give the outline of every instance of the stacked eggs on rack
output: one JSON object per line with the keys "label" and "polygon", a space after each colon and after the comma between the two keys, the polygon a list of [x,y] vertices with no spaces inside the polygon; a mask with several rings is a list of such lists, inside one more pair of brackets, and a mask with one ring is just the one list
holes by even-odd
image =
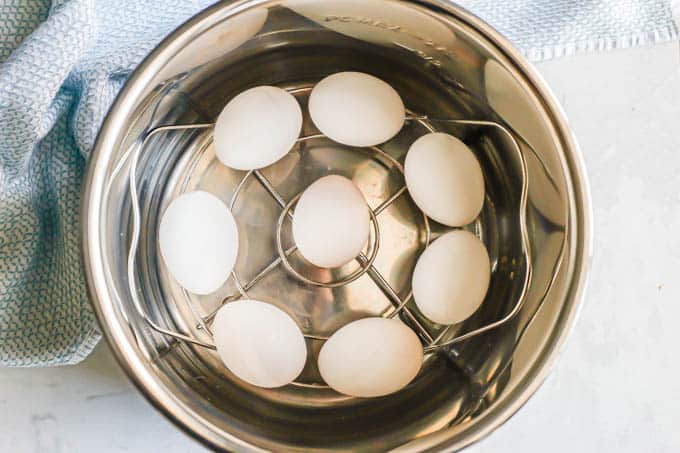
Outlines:
{"label": "stacked eggs on rack", "polygon": [[[350,323],[337,330],[322,346],[317,363],[323,380],[334,390],[351,396],[372,397],[390,394],[406,386],[418,373],[423,362],[423,347],[417,335],[399,320],[371,316]],[[303,370],[308,356],[304,335],[294,320],[280,308],[262,301],[241,299],[227,303],[218,310],[212,326],[214,343],[225,366],[242,381],[265,388],[279,387],[294,381]],[[159,247],[165,264],[177,282],[189,292],[208,295],[221,287],[233,270],[238,252],[238,229],[231,211],[219,198],[205,191],[193,191],[176,197],[165,210],[159,228]],[[225,106],[214,126],[213,139],[217,158],[230,169],[249,171],[267,167],[285,156],[298,140],[302,126],[302,111],[295,97],[281,88],[260,85],[240,93]],[[478,160],[463,142],[449,134],[434,132],[422,136],[411,145],[404,161],[405,184],[414,202],[430,218],[446,226],[459,227],[475,221],[484,203],[484,180]],[[315,181],[299,195],[292,218],[292,234],[297,249],[309,263],[326,269],[341,266],[356,258],[367,245],[370,235],[371,212],[361,191],[349,178],[330,174]],[[484,244],[472,233],[454,229],[435,240],[419,257],[412,276],[413,301],[424,316],[436,323],[450,325],[463,321],[475,312],[485,297],[490,278],[490,261]],[[371,75],[355,72],[342,72],[328,76],[315,85],[309,99],[309,113],[314,124],[327,138],[347,146],[370,147],[386,142],[401,130],[407,114],[399,94],[390,85]]]}

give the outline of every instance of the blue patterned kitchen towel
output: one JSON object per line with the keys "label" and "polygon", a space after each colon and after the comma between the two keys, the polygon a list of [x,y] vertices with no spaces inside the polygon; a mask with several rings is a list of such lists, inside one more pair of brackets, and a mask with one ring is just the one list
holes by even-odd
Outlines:
{"label": "blue patterned kitchen towel", "polygon": [[[107,110],[132,68],[168,33],[211,1],[203,0],[0,0],[0,364],[14,366],[38,366],[77,363],[90,352],[100,337],[87,298],[79,255],[78,211],[83,170],[98,129]],[[671,40],[677,35],[667,0],[467,0],[461,2],[508,36],[533,60],[580,52]]]}
{"label": "blue patterned kitchen towel", "polygon": [[88,355],[99,339],[99,332],[87,298],[79,252],[78,218],[81,184],[86,159],[104,115],[129,72],[165,35],[206,5],[192,0],[74,0],[53,2],[30,0],[0,0],[0,364],[15,366],[37,366],[76,363]]}
{"label": "blue patterned kitchen towel", "polygon": [[[632,47],[677,39],[677,30],[670,1],[665,0],[459,0],[459,3],[467,7],[492,25],[507,37],[532,61],[537,61],[576,54]],[[674,0],[673,6],[680,1]]]}

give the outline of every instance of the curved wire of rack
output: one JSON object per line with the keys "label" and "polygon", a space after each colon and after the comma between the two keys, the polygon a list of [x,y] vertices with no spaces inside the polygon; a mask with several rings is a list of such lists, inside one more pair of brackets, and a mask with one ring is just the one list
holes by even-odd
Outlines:
{"label": "curved wire of rack", "polygon": [[[294,269],[287,258],[298,249],[294,245],[284,251],[281,239],[281,230],[286,216],[292,218],[291,208],[299,198],[300,194],[289,201],[285,200],[267,178],[259,170],[252,170],[245,175],[236,187],[228,207],[232,210],[247,181],[252,175],[256,178],[282,209],[277,225],[276,237],[278,257],[261,271],[247,284],[242,283],[235,270],[231,274],[241,296],[247,297],[247,291],[281,263],[288,273],[304,283],[319,287],[334,288],[348,284],[367,273],[374,282],[388,298],[393,306],[393,311],[383,316],[390,318],[398,316],[403,309],[407,323],[429,342],[433,341],[430,334],[410,311],[404,307],[412,299],[412,291],[402,300],[395,289],[388,282],[373,264],[379,247],[380,236],[377,217],[395,201],[407,191],[404,185],[375,208],[369,210],[374,231],[374,242],[368,257],[362,252],[355,258],[360,268],[339,281],[331,282],[321,282],[309,279]],[[365,148],[383,158],[403,174],[403,166],[393,157],[378,147],[374,146]],[[425,231],[424,247],[430,244],[431,232],[427,216],[421,212]],[[326,138],[322,133],[298,138],[298,144],[316,138]],[[305,333],[305,337],[320,340],[325,340],[329,337]],[[206,322],[211,322],[219,307],[204,318]],[[235,300],[238,296],[229,296],[223,300],[222,304]],[[429,125],[425,125],[428,130],[433,130]]]}
{"label": "curved wire of rack", "polygon": [[139,203],[139,199],[137,191],[137,166],[141,152],[152,136],[164,131],[203,128],[212,127],[212,124],[197,124],[195,125],[178,125],[160,126],[150,131],[139,145],[132,153],[132,158],[129,177],[129,187],[131,200],[132,216],[132,231],[127,263],[128,267],[128,283],[133,303],[139,314],[152,329],[162,334],[167,335],[176,339],[212,349],[216,349],[214,344],[204,342],[188,335],[170,330],[160,326],[148,315],[139,299],[135,273],[136,275],[136,259],[140,236],[141,222]]}
{"label": "curved wire of rack", "polygon": [[[281,243],[280,232],[284,219],[292,214],[291,210],[300,194],[288,201],[283,198],[267,178],[257,169],[247,172],[236,187],[229,205],[230,211],[248,180],[253,177],[262,185],[282,209],[277,226],[277,251],[279,256],[261,270],[248,283],[243,283],[234,270],[231,275],[239,293],[225,297],[219,307],[205,316],[201,316],[186,297],[187,304],[197,320],[196,328],[212,336],[210,325],[220,307],[224,304],[247,296],[247,292],[267,275],[280,265],[297,278],[309,284],[328,287],[341,286],[355,280],[366,273],[388,298],[393,307],[391,312],[383,313],[384,317],[393,318],[401,314],[402,320],[419,334],[424,343],[424,353],[431,353],[499,327],[517,315],[525,301],[532,272],[532,266],[526,221],[526,213],[528,193],[528,174],[526,161],[516,138],[507,128],[493,121],[431,118],[421,115],[408,114],[406,121],[417,121],[431,131],[435,130],[429,123],[444,123],[496,128],[509,139],[520,163],[522,178],[519,219],[522,242],[522,253],[526,268],[520,293],[511,310],[500,319],[444,341],[452,326],[445,328],[436,338],[432,337],[407,305],[413,299],[412,290],[402,299],[381,273],[372,265],[379,245],[379,231],[377,216],[407,191],[404,185],[374,209],[369,209],[374,230],[374,243],[368,257],[362,252],[357,257],[360,268],[341,281],[333,282],[318,282],[307,279],[292,268],[286,257],[297,251],[294,245],[284,250]],[[159,126],[149,131],[139,145],[133,149],[129,177],[129,187],[132,210],[132,232],[128,258],[128,283],[135,309],[143,319],[153,330],[181,341],[215,350],[214,344],[197,339],[187,334],[171,330],[159,325],[149,316],[140,300],[135,277],[137,252],[140,236],[140,223],[141,219],[137,186],[137,167],[141,153],[150,139],[159,133],[171,131],[212,129],[213,123]],[[378,147],[369,148],[386,159],[403,174],[403,166],[398,161]],[[426,236],[424,247],[429,245],[431,233],[427,217],[423,214]],[[324,341],[329,337],[305,332],[305,338]],[[315,138],[323,138],[322,133],[299,138],[298,143]]]}

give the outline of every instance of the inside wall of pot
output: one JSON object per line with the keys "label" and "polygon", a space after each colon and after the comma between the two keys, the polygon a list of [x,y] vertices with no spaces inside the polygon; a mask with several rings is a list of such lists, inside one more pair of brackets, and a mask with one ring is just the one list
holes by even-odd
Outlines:
{"label": "inside wall of pot", "polygon": [[[569,235],[567,181],[559,164],[560,148],[552,139],[539,101],[525,89],[508,59],[464,25],[443,21],[421,7],[398,4],[355,12],[348,1],[320,10],[316,3],[300,1],[248,10],[211,26],[180,51],[160,70],[128,120],[116,160],[112,161],[103,224],[107,225],[102,246],[118,301],[121,318],[168,392],[208,423],[254,445],[275,450],[351,449],[360,450],[393,448],[454,426],[469,424],[482,417],[527,374],[559,316],[569,261],[564,252]],[[438,118],[487,120],[501,123],[517,136],[527,168],[528,198],[525,227],[530,233],[529,249],[534,266],[526,298],[519,315],[496,329],[428,355],[419,376],[404,390],[381,398],[365,399],[343,396],[324,386],[312,359],[296,384],[276,389],[255,388],[238,380],[222,365],[214,351],[157,333],[137,317],[127,282],[126,261],[131,229],[128,164],[115,173],[116,163],[153,128],[165,125],[212,123],[228,101],[243,90],[258,85],[274,85],[297,92],[304,112],[308,89],[325,76],[340,71],[363,71],[385,80],[398,91],[411,115]],[[205,341],[209,337],[196,318],[208,315],[239,290],[230,279],[218,292],[202,297],[185,292],[165,271],[158,251],[157,232],[160,216],[172,197],[190,190],[208,190],[229,201],[243,174],[220,165],[213,151],[209,129],[157,133],[145,146],[137,167],[141,225],[136,282],[144,309],[157,324]],[[491,283],[483,306],[469,319],[446,330],[420,315],[412,302],[410,306],[431,337],[450,338],[505,316],[520,296],[527,265],[522,255],[522,227],[519,214],[523,181],[522,166],[506,137],[491,128],[438,123],[435,129],[458,136],[473,150],[483,169],[487,194],[479,220],[465,228],[478,234],[487,246],[492,265]],[[390,300],[365,277],[333,290],[305,286],[279,269],[254,286],[250,295],[286,306],[301,326],[327,335],[353,319],[385,313]],[[317,177],[332,172],[348,175],[360,184],[376,184],[376,198],[386,198],[403,184],[403,176],[388,165],[358,150],[320,140],[303,148],[293,148],[290,155],[263,171],[281,194],[291,199]],[[382,246],[375,264],[402,297],[410,291],[410,275],[424,240],[422,220],[412,201],[404,195],[380,217]],[[258,184],[248,184],[232,210],[240,228],[240,248],[236,268],[246,281],[275,258],[274,226],[281,209]],[[408,144],[427,131],[416,124],[409,124],[381,149],[402,163]],[[307,340],[311,358],[319,352],[319,342]],[[305,113],[303,131],[312,134],[315,128]],[[446,229],[432,222],[434,238]]]}

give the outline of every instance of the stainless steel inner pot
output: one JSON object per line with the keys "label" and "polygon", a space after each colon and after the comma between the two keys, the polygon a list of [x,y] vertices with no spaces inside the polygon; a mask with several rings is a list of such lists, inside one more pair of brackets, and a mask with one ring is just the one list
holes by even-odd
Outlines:
{"label": "stainless steel inner pot", "polygon": [[[469,444],[503,423],[538,387],[572,324],[582,296],[590,250],[590,203],[581,157],[561,111],[539,76],[497,32],[469,13],[445,1],[338,0],[256,1],[225,1],[201,13],[174,32],[138,67],[117,99],[102,128],[89,164],[83,203],[83,254],[92,300],[104,332],[122,367],[149,400],[182,428],[210,446],[227,450],[313,451],[318,450],[457,449]],[[483,306],[473,317],[443,334],[450,338],[503,317],[517,302],[528,267],[522,257],[522,227],[528,232],[533,270],[522,309],[512,320],[491,331],[429,356],[419,376],[404,390],[386,397],[370,399],[349,398],[317,386],[321,381],[311,360],[297,384],[267,391],[244,384],[226,370],[212,350],[176,340],[151,329],[134,307],[126,271],[131,234],[130,157],[149,131],[161,125],[212,123],[228,100],[244,89],[265,83],[293,90],[305,110],[309,87],[328,74],[349,70],[372,73],[395,87],[412,113],[437,118],[486,120],[500,123],[517,137],[527,168],[528,199],[525,225],[520,225],[521,164],[504,137],[492,129],[443,123],[430,125],[409,121],[399,135],[381,148],[401,162],[410,143],[431,127],[459,136],[473,149],[484,169],[487,196],[481,218],[469,228],[485,240],[493,264],[492,284]],[[216,162],[209,130],[167,130],[147,141],[137,167],[141,228],[135,282],[142,307],[157,324],[201,340],[207,337],[195,317],[208,315],[228,296],[239,293],[231,280],[213,296],[194,296],[183,291],[168,274],[158,252],[157,231],[159,216],[172,198],[185,190],[206,189],[229,201],[243,175]],[[286,309],[303,329],[327,335],[354,318],[384,314],[392,305],[366,274],[346,286],[330,289],[307,286],[278,268],[248,293]],[[262,171],[287,201],[320,176],[334,172],[352,178],[374,207],[403,185],[403,178],[387,162],[364,150],[340,146],[320,137],[294,148],[286,158]],[[423,216],[407,196],[402,196],[380,216],[381,246],[374,264],[402,297],[409,292],[410,273],[425,240]],[[247,183],[233,209],[241,234],[237,272],[246,281],[276,256],[274,231],[281,208],[258,183]],[[294,255],[290,262],[315,278],[330,279],[351,273],[356,264],[330,271],[307,269]],[[443,329],[417,317],[433,338]],[[305,113],[304,134],[316,132]],[[432,221],[432,238],[446,230]],[[310,339],[311,356],[321,345]],[[291,244],[290,231],[284,228],[284,243]]]}

